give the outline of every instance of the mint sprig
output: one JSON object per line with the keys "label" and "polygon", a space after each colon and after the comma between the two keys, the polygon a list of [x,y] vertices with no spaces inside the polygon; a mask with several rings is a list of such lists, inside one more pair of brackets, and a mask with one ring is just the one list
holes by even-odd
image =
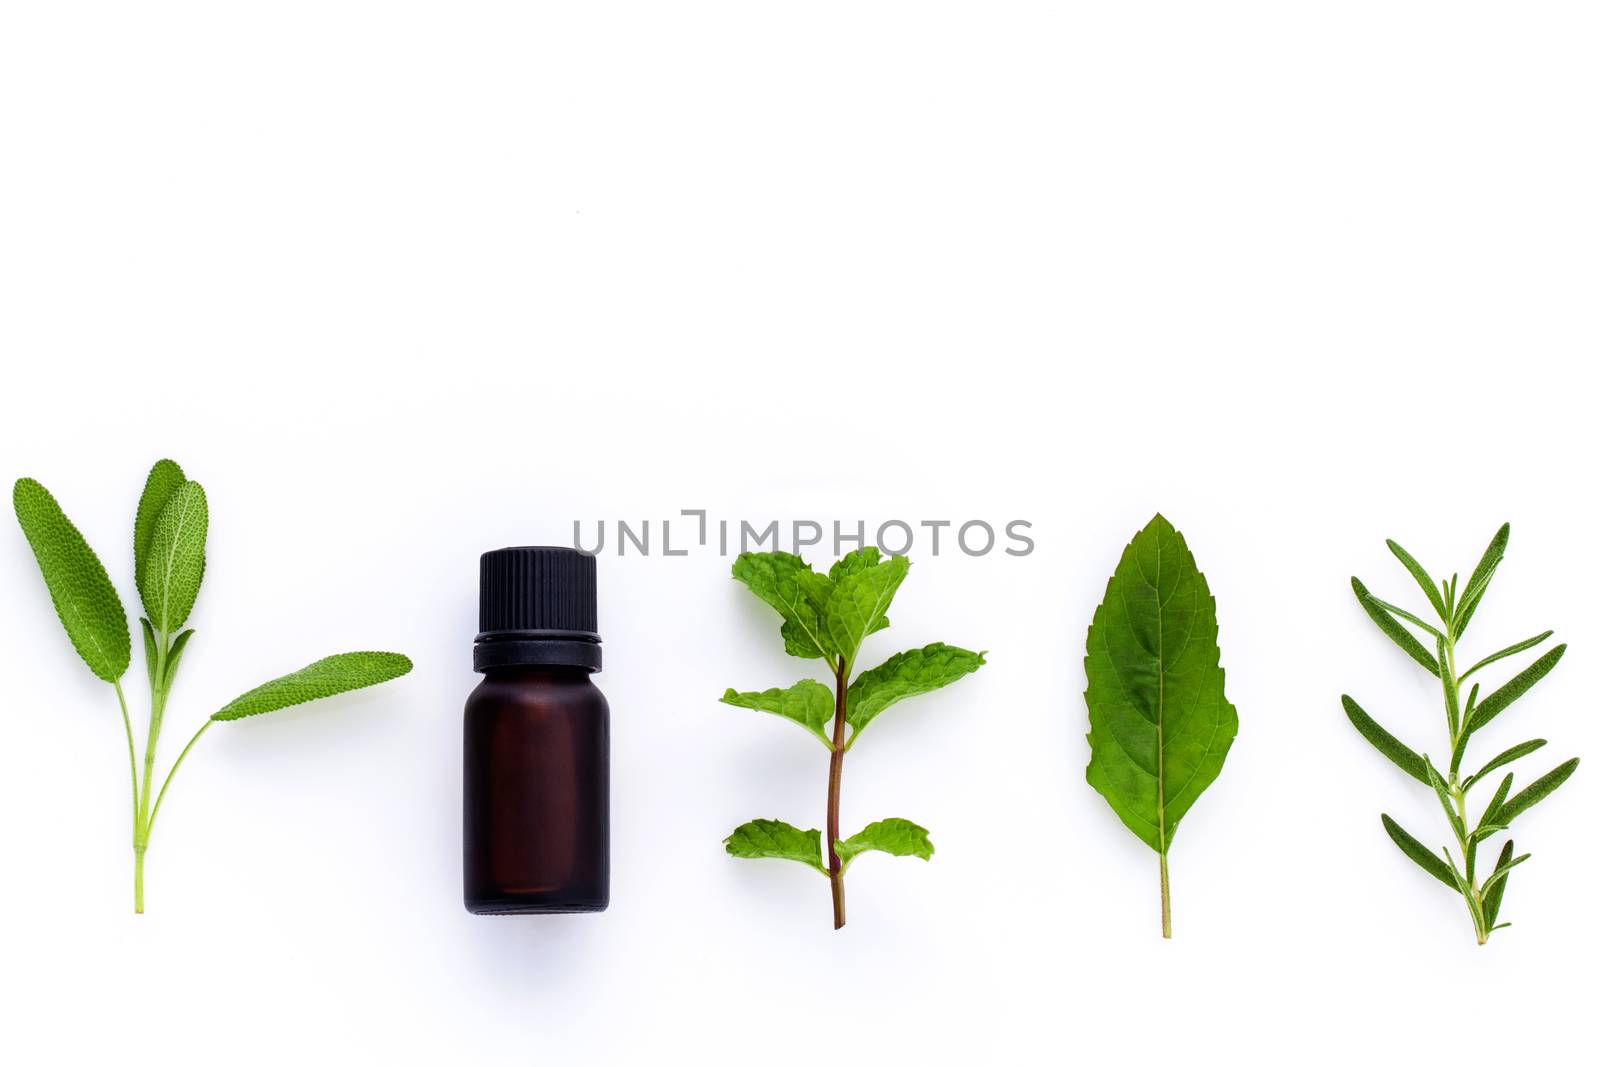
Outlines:
{"label": "mint sprig", "polygon": [[830,881],[835,929],[845,925],[844,873],[854,860],[868,850],[929,860],[934,850],[926,829],[906,819],[892,818],[871,823],[849,838],[841,838],[839,827],[844,756],[864,730],[885,709],[907,698],[941,688],[977,670],[985,663],[984,655],[942,643],[898,653],[878,666],[858,674],[854,670],[865,638],[889,626],[887,611],[911,564],[905,557],[883,558],[874,546],[842,556],[825,576],[816,572],[799,556],[782,552],[744,553],[733,563],[733,576],[782,616],[780,635],[790,656],[826,661],[832,686],[807,678],[789,687],[745,692],[728,689],[721,702],[784,717],[807,731],[830,751],[825,842],[821,830],[803,830],[780,820],[756,819],[739,826],[723,841],[728,854],[743,858],[779,858],[801,863],[823,874]]}
{"label": "mint sprig", "polygon": [[1461,684],[1480,670],[1539,645],[1553,635],[1548,630],[1495,651],[1461,673],[1457,668],[1457,648],[1505,554],[1511,529],[1507,523],[1499,529],[1463,588],[1454,574],[1448,582],[1436,581],[1410,553],[1392,539],[1386,544],[1421,589],[1437,622],[1375,597],[1357,578],[1350,583],[1360,605],[1384,634],[1440,682],[1449,754],[1448,763],[1439,765],[1393,736],[1347,694],[1341,698],[1347,719],[1384,757],[1434,792],[1456,844],[1434,853],[1386,813],[1380,817],[1385,831],[1405,856],[1463,898],[1480,946],[1496,931],[1510,925],[1498,920],[1510,870],[1530,857],[1515,854],[1513,842],[1507,839],[1487,877],[1480,876],[1478,846],[1508,829],[1513,820],[1553,792],[1576,771],[1577,758],[1567,760],[1513,795],[1513,773],[1507,772],[1475,821],[1469,814],[1468,792],[1489,775],[1545,746],[1544,738],[1513,744],[1471,773],[1462,772],[1469,740],[1553,670],[1567,649],[1565,644],[1555,646],[1480,701],[1481,683],[1474,683],[1463,701]]}
{"label": "mint sprig", "polygon": [[141,766],[121,679],[130,665],[131,643],[126,611],[102,563],[47,489],[29,477],[16,481],[12,498],[17,519],[34,553],[54,605],[71,642],[93,674],[114,687],[125,729],[131,775],[135,913],[144,911],[144,861],[158,813],[176,772],[201,736],[215,723],[230,721],[376,684],[406,674],[413,666],[406,656],[384,652],[354,652],[329,657],[240,695],[206,720],[190,739],[156,789],[155,758],[168,699],[193,630],[183,628],[196,602],[203,577],[209,513],[205,492],[198,482],[188,480],[175,462],[163,458],[150,471],[135,515],[133,545],[135,581],[146,616],[139,619],[150,692],[150,717]]}

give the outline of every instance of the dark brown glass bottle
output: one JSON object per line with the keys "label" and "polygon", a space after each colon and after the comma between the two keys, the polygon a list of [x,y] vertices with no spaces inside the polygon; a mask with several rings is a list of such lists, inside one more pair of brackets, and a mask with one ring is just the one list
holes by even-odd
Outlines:
{"label": "dark brown glass bottle", "polygon": [[609,714],[606,700],[590,678],[600,667],[593,557],[565,548],[509,548],[483,554],[480,563],[480,632],[474,647],[474,667],[485,676],[466,703],[464,742],[464,894],[466,909],[477,914],[527,914],[602,911],[609,903]]}

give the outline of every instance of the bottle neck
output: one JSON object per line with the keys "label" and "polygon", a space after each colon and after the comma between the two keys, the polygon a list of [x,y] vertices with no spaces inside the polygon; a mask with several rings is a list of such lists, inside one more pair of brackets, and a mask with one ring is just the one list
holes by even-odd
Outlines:
{"label": "bottle neck", "polygon": [[474,645],[473,656],[474,670],[481,672],[506,667],[524,667],[573,668],[591,672],[601,670],[601,651],[598,636],[573,632],[506,632],[480,634]]}

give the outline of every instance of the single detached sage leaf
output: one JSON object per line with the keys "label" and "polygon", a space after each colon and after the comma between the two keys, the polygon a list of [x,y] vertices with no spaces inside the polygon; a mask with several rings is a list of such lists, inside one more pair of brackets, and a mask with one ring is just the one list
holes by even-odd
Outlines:
{"label": "single detached sage leaf", "polygon": [[203,578],[208,515],[205,492],[198,482],[186,481],[173,492],[156,520],[142,574],[141,593],[149,619],[158,631],[169,634],[179,631],[192,610]]}
{"label": "single detached sage leaf", "polygon": [[153,598],[145,586],[145,567],[158,518],[172,496],[186,480],[181,467],[171,459],[161,459],[151,468],[141,495],[136,513],[133,544],[136,582],[143,602],[149,604]]}
{"label": "single detached sage leaf", "polygon": [[1384,828],[1389,836],[1404,854],[1451,889],[1459,891],[1459,885],[1449,866],[1436,855],[1430,851],[1389,816],[1384,813],[1381,817]]}
{"label": "single detached sage leaf", "polygon": [[848,666],[853,663],[864,637],[883,628],[888,608],[909,567],[909,560],[902,555],[871,566],[861,566],[844,575],[835,585],[826,603],[823,624],[832,649]]}
{"label": "single detached sage leaf", "polygon": [[724,841],[726,853],[739,858],[775,858],[800,862],[826,875],[827,869],[822,860],[821,831],[814,829],[803,831],[781,820],[756,819],[739,826]]}
{"label": "single detached sage leaf", "polygon": [[1225,697],[1214,599],[1181,534],[1159,513],[1126,547],[1088,632],[1086,666],[1091,756],[1086,772],[1087,782],[1103,796],[1124,824],[1160,856],[1164,936],[1171,936],[1165,857],[1180,820],[1220,771],[1238,728],[1237,713]]}
{"label": "single detached sage leaf", "polygon": [[816,680],[805,679],[786,689],[775,688],[757,692],[740,692],[729,688],[721,699],[724,704],[772,713],[794,721],[806,729],[831,748],[833,744],[825,729],[835,710],[835,698],[828,688]]}
{"label": "single detached sage leaf", "polygon": [[733,577],[743,583],[759,598],[778,611],[784,622],[780,630],[788,654],[802,658],[821,658],[829,656],[833,650],[822,629],[822,608],[832,590],[832,583],[827,577],[818,574],[799,556],[781,552],[746,552],[737,557],[732,568]]}
{"label": "single detached sage leaf", "polygon": [[928,861],[935,852],[926,829],[905,819],[891,818],[872,823],[850,838],[835,843],[835,851],[844,865],[848,866],[854,858],[866,851],[879,851],[894,856],[913,856]]}
{"label": "single detached sage leaf", "polygon": [[901,700],[941,688],[975,671],[985,663],[984,655],[942,643],[934,643],[921,648],[897,653],[877,667],[862,673],[850,684],[847,696],[847,721],[856,735],[881,712]]}
{"label": "single detached sage leaf", "polygon": [[1397,739],[1374,720],[1349,695],[1343,695],[1341,699],[1348,718],[1360,733],[1376,748],[1402,770],[1424,784],[1431,784],[1423,758]]}
{"label": "single detached sage leaf", "polygon": [[115,684],[127,670],[131,659],[131,637],[126,613],[102,563],[47,489],[33,478],[21,478],[14,484],[13,501],[15,514],[36,559],[56,611],[76,651],[97,678]]}
{"label": "single detached sage leaf", "polygon": [[1501,804],[1494,806],[1493,817],[1496,822],[1507,826],[1516,817],[1547,797],[1570,778],[1577,768],[1579,760],[1575,757],[1561,764],[1520,791]]}
{"label": "single detached sage leaf", "polygon": [[404,655],[388,652],[351,652],[326,657],[299,670],[266,683],[239,696],[211,716],[213,721],[230,721],[265,713],[381,683],[404,675],[412,669],[412,661]]}

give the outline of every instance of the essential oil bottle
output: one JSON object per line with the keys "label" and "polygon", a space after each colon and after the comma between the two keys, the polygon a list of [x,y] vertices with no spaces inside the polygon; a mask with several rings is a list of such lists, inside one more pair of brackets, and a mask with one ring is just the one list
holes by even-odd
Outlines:
{"label": "essential oil bottle", "polygon": [[537,914],[603,911],[609,904],[609,712],[606,700],[590,678],[602,665],[596,616],[596,558],[565,547],[516,547],[487,552],[480,559],[480,628],[473,651],[474,669],[484,676],[466,702],[464,742],[464,897],[467,910],[476,914]]}

